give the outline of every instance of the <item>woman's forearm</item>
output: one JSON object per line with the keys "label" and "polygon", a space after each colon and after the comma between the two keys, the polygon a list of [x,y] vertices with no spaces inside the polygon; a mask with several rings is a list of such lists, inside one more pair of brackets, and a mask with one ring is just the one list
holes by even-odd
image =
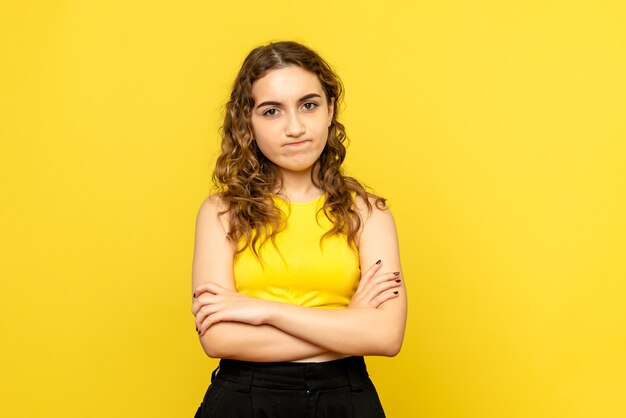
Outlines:
{"label": "woman's forearm", "polygon": [[258,325],[258,326],[235,322],[223,322],[213,325],[200,339],[201,345],[208,356],[214,358],[224,358],[248,361],[264,362],[285,361],[295,361],[326,353],[328,350],[320,347],[289,334],[270,325]]}
{"label": "woman's forearm", "polygon": [[303,340],[332,352],[353,355],[371,355],[394,356],[399,352],[404,336],[406,314],[400,305],[390,306],[394,303],[402,303],[396,300],[386,302],[391,305],[378,308],[334,309],[323,309],[309,308],[281,302],[269,302],[263,322]]}
{"label": "woman's forearm", "polygon": [[[377,307],[350,307],[343,309],[329,309],[305,307],[289,303],[252,298],[222,287],[214,283],[205,283],[196,289],[201,295],[197,296],[192,311],[196,317],[196,322],[200,335],[208,333],[218,335],[215,339],[208,338],[205,351],[212,357],[226,357],[240,348],[240,343],[249,344],[248,336],[242,331],[229,333],[216,332],[216,328],[222,324],[239,323],[254,327],[270,326],[286,335],[279,334],[283,340],[296,343],[293,348],[307,350],[312,349],[305,342],[328,352],[350,355],[372,355],[393,356],[397,354],[402,344],[406,320],[406,293],[401,283],[395,298],[388,300]],[[269,335],[267,341],[264,334],[257,337],[269,348],[268,353],[275,349],[280,349],[282,343],[273,341]]]}

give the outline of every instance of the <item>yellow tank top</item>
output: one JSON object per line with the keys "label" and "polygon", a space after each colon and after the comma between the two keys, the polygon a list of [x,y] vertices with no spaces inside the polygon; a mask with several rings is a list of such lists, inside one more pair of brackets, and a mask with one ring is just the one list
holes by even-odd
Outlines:
{"label": "yellow tank top", "polygon": [[291,303],[307,307],[326,308],[343,308],[348,305],[358,285],[360,277],[359,256],[357,250],[349,246],[346,236],[342,234],[330,236],[319,242],[322,235],[332,227],[332,223],[322,211],[316,213],[324,204],[324,195],[314,201],[305,203],[289,203],[278,197],[273,198],[278,208],[285,214],[287,221],[285,229],[276,235],[276,247],[269,241],[259,248],[260,261],[248,247],[234,259],[234,278],[237,291],[248,296],[269,300]]}

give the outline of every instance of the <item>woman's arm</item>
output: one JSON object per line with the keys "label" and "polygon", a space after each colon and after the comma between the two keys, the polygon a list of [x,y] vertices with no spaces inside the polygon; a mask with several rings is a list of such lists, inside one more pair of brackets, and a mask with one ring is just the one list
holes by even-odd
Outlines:
{"label": "woman's arm", "polygon": [[[200,342],[206,354],[214,358],[228,358],[251,361],[292,361],[310,357],[328,352],[329,351],[269,325],[257,326],[234,322],[224,322],[214,326],[200,337]],[[226,238],[224,219],[218,218],[218,211],[222,210],[219,198],[213,194],[204,200],[197,214],[192,272],[192,289],[209,282],[217,283],[224,288],[235,292],[233,272],[234,247]]]}
{"label": "woman's arm", "polygon": [[295,361],[313,357],[329,351],[299,339],[269,325],[256,326],[237,322],[222,322],[214,326],[211,330],[200,337],[200,341],[206,354],[212,358],[219,358],[261,362]]}
{"label": "woman's arm", "polygon": [[[369,307],[334,310],[308,308],[290,304],[254,299],[211,285],[202,286],[196,291],[207,291],[211,294],[201,312],[197,313],[197,322],[201,323],[201,333],[225,321],[241,322],[254,325],[270,325],[300,339],[332,352],[354,355],[377,355],[394,356],[399,352],[404,336],[407,306],[406,291],[401,273],[397,234],[392,215],[388,209],[380,210],[374,206],[372,213],[366,220],[359,241],[360,262],[362,266],[372,264],[377,260],[381,260],[386,272],[399,272],[400,285],[395,290],[399,292],[397,296],[385,301],[377,308]],[[380,283],[389,283],[384,273],[378,278],[386,278]],[[362,204],[360,210],[364,213]]]}

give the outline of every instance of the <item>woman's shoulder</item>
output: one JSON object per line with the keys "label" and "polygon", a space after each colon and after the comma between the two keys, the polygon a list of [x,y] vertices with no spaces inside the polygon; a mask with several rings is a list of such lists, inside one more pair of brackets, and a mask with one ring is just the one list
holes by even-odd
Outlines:
{"label": "woman's shoulder", "polygon": [[362,219],[366,220],[375,214],[377,215],[383,213],[391,217],[391,213],[387,204],[387,200],[381,197],[368,192],[366,198],[355,192],[352,193],[355,208],[360,215]]}
{"label": "woman's shoulder", "polygon": [[355,194],[353,198],[354,206],[362,221],[356,236],[356,240],[360,250],[365,230],[369,232],[365,234],[369,242],[374,236],[376,240],[383,234],[395,231],[395,223],[385,199],[373,194],[367,193],[367,200],[359,194]]}
{"label": "woman's shoulder", "polygon": [[227,207],[226,203],[219,193],[211,193],[204,198],[200,205],[199,212],[206,214],[213,213],[213,214],[224,211]]}
{"label": "woman's shoulder", "polygon": [[198,212],[198,218],[202,217],[203,218],[218,219],[226,231],[228,230],[228,219],[227,214],[228,206],[219,193],[212,193],[207,196],[204,199],[201,203]]}

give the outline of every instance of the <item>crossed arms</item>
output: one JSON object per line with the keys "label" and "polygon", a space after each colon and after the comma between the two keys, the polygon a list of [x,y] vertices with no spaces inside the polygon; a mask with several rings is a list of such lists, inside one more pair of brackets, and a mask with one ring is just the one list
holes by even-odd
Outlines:
{"label": "crossed arms", "polygon": [[193,304],[192,308],[202,347],[208,356],[215,358],[228,358],[251,361],[294,361],[331,353],[350,355],[373,355],[394,356],[399,352],[404,335],[407,305],[406,290],[400,264],[397,234],[394,221],[389,210],[379,210],[374,205],[372,213],[368,216],[363,202],[357,202],[357,207],[363,215],[364,225],[359,237],[360,266],[370,266],[363,272],[357,291],[346,309],[333,310],[309,308],[291,304],[252,298],[236,292],[233,276],[234,247],[226,238],[226,221],[218,216],[221,204],[218,197],[214,195],[205,199],[198,212],[192,274]]}

